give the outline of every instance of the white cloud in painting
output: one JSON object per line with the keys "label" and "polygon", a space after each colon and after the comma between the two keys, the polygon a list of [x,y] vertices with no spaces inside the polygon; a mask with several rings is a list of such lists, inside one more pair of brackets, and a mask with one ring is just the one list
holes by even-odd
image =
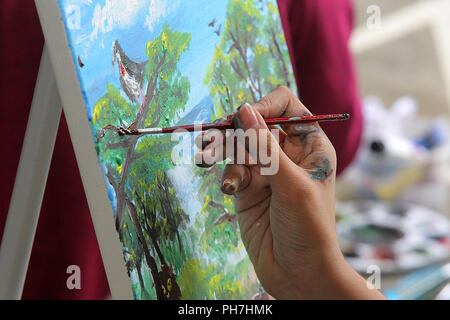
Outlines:
{"label": "white cloud in painting", "polygon": [[93,30],[89,39],[94,40],[98,37],[99,33],[106,33],[112,31],[114,27],[124,28],[131,25],[138,14],[140,10],[142,10],[146,3],[144,0],[106,0],[104,7],[99,4],[95,5],[92,21]]}
{"label": "white cloud in painting", "polygon": [[69,5],[91,5],[93,0],[65,0],[67,1],[66,4]]}
{"label": "white cloud in painting", "polygon": [[145,24],[151,32],[156,24],[159,23],[161,19],[167,17],[169,13],[176,9],[180,2],[179,0],[150,0],[149,13],[145,20]]}

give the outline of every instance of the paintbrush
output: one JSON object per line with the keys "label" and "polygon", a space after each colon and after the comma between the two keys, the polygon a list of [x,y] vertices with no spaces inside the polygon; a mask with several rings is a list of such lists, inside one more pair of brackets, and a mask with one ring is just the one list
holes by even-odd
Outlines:
{"label": "paintbrush", "polygon": [[[138,135],[157,134],[172,133],[178,130],[182,130],[190,132],[199,131],[205,131],[211,129],[225,130],[226,129],[235,129],[232,121],[227,120],[225,121],[221,121],[203,124],[194,124],[177,126],[167,127],[136,129],[128,129],[121,127],[115,128],[119,135]],[[347,113],[342,114],[315,115],[299,117],[281,118],[272,118],[264,119],[267,125],[276,125],[291,124],[306,123],[328,121],[337,121],[348,120],[351,116]]]}

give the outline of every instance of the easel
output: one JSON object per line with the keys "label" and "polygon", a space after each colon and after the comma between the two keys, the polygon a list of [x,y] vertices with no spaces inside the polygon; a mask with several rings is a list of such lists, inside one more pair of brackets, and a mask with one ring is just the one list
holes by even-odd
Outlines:
{"label": "easel", "polygon": [[25,279],[42,201],[61,115],[62,105],[47,48],[44,47],[30,112],[19,164],[9,208],[0,250],[0,299],[20,299]]}
{"label": "easel", "polygon": [[112,299],[133,299],[130,280],[127,274],[120,242],[114,224],[114,214],[109,200],[103,175],[98,160],[90,126],[86,118],[85,101],[81,92],[74,62],[65,30],[64,19],[57,0],[34,0],[45,37],[45,42],[26,132],[0,250],[0,299],[21,299],[22,292],[48,174],[62,109],[65,114],[73,147],[88,203],[111,293]]}
{"label": "easel", "polygon": [[[61,100],[49,51],[46,44],[43,49],[41,60],[30,112],[15,181],[0,249],[0,300],[11,299],[21,299],[24,284],[44,193],[60,119],[63,104]],[[113,298],[124,299],[132,299],[130,282],[127,278],[121,253],[111,249],[110,244],[119,241],[109,232],[105,232],[110,227],[103,217],[95,216],[91,212],[103,212],[107,214],[101,204],[94,204],[92,199],[98,196],[88,197],[88,201],[97,236],[99,242],[111,292]],[[81,172],[86,193],[99,188],[91,182],[86,186],[86,173]],[[79,143],[80,138],[74,140],[69,127],[73,144]],[[72,117],[68,122],[72,121],[72,125],[78,121]],[[71,111],[67,110],[66,114]]]}
{"label": "easel", "polygon": [[44,192],[62,109],[64,109],[71,139],[97,238],[111,293],[112,299],[133,299],[130,280],[127,274],[120,242],[114,224],[114,215],[108,195],[103,175],[96,153],[90,125],[86,118],[85,101],[81,91],[75,65],[64,25],[65,21],[59,6],[58,0],[34,0],[45,37],[45,42],[26,132],[0,250],[0,299],[21,299],[22,292]]}

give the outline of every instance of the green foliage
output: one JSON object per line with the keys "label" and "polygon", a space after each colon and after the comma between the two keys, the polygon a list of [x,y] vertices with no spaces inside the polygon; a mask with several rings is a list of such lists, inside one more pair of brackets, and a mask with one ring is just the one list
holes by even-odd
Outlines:
{"label": "green foliage", "polygon": [[[150,94],[154,91],[155,95],[149,105],[149,115],[159,114],[160,118],[162,122],[155,125],[168,125],[170,120],[176,120],[180,111],[183,110],[188,99],[190,88],[190,83],[187,77],[181,75],[178,71],[177,65],[182,53],[188,50],[191,38],[191,34],[174,31],[166,24],[158,37],[153,40],[148,42],[146,46],[146,54],[149,58],[146,68],[146,79],[149,83]],[[154,119],[146,119],[145,124],[146,127],[150,125]]]}
{"label": "green foliage", "polygon": [[[280,21],[277,8],[273,1],[263,1],[261,9],[254,0],[230,0],[228,5],[225,26],[220,43],[216,48],[213,60],[207,70],[205,82],[215,102],[215,117],[218,118],[231,113],[240,105],[245,102],[254,103],[279,85],[286,85],[295,91],[295,83],[290,63],[289,56]],[[199,199],[204,205],[195,222],[196,226],[203,229],[200,238],[200,249],[215,263],[206,267],[197,263],[190,266],[191,270],[203,271],[207,267],[206,275],[214,274],[214,276],[200,281],[209,281],[210,287],[215,287],[214,291],[217,297],[229,298],[226,293],[234,292],[238,295],[240,284],[233,289],[226,287],[238,279],[243,282],[247,292],[257,292],[254,279],[245,281],[250,267],[248,259],[243,259],[233,271],[229,270],[225,273],[216,271],[229,267],[229,260],[231,256],[235,256],[243,249],[236,220],[229,221],[224,217],[231,217],[234,212],[232,201],[220,191],[220,181],[223,170],[224,164],[218,164],[212,170],[196,169],[196,174],[201,176]],[[197,288],[194,295],[201,291],[204,295],[212,293],[202,288]],[[226,278],[229,273],[240,276],[235,279]]]}
{"label": "green foliage", "polygon": [[243,288],[241,279],[244,273],[236,272],[238,270],[230,270],[227,272],[223,272],[215,263],[209,264],[203,260],[193,258],[186,261],[179,280],[180,286],[182,289],[184,299],[196,299],[200,300],[209,299],[226,299],[232,300],[248,298],[244,295],[248,288]]}
{"label": "green foliage", "polygon": [[131,104],[120,94],[120,90],[111,84],[107,84],[106,91],[103,97],[98,100],[95,105],[92,120],[92,124],[95,124],[99,129],[110,123],[116,123],[121,124],[122,120],[128,121],[134,116],[138,108],[137,104]]}
{"label": "green foliage", "polygon": [[[98,133],[103,127],[109,124],[121,126],[131,123],[139,107],[137,104],[132,104],[120,94],[120,90],[113,85],[108,83],[107,85],[105,94],[98,100],[94,106],[94,110],[92,120],[91,122]],[[101,143],[97,143],[97,149],[105,163],[109,163],[112,167],[119,170],[125,157],[126,151],[124,148],[114,148],[113,145],[127,140],[127,137],[119,137],[116,133],[108,132]]]}
{"label": "green foliage", "polygon": [[285,40],[276,5],[271,1],[264,1],[263,8],[259,8],[256,1],[250,0],[243,1],[239,0],[230,0],[227,10],[227,17],[220,44],[216,49],[212,63],[208,69],[205,81],[216,104],[216,116],[220,117],[233,111],[236,107],[245,102],[254,103],[277,86],[284,85],[296,89]]}
{"label": "green foliage", "polygon": [[200,250],[204,252],[212,259],[224,266],[227,262],[227,254],[236,251],[240,242],[239,228],[236,220],[230,222],[227,220],[222,221],[225,214],[234,215],[234,207],[231,197],[224,195],[219,188],[221,176],[224,168],[224,164],[217,164],[210,170],[205,173],[205,169],[195,167],[194,172],[202,178],[198,194],[198,199],[202,204],[202,208],[196,217],[195,226],[201,231],[199,240]]}
{"label": "green foliage", "polygon": [[145,278],[143,275],[143,271],[146,268],[142,268],[145,263],[144,259],[143,250],[142,246],[140,246],[138,239],[131,221],[129,217],[126,217],[123,230],[121,234],[121,240],[126,257],[126,265],[129,277],[134,271],[138,280],[134,285],[134,291],[139,298],[144,299],[150,299],[151,297],[150,293],[145,289],[149,287],[145,285]]}
{"label": "green foliage", "polygon": [[[249,259],[245,256],[231,198],[223,195],[220,189],[220,178],[225,164],[217,165],[206,173],[204,169],[194,168],[194,172],[201,180],[197,196],[203,206],[193,222],[183,208],[168,173],[172,169],[171,154],[174,145],[169,136],[119,136],[112,129],[97,141],[96,149],[117,197],[116,221],[121,222],[118,227],[125,255],[127,269],[133,280],[133,290],[137,299],[166,298],[169,287],[180,287],[183,299],[234,299],[251,298],[251,294],[259,290]],[[254,102],[278,85],[283,84],[293,87],[294,83],[283,34],[274,2],[265,0],[261,10],[253,0],[230,0],[227,10],[227,17],[220,41],[206,75],[205,82],[215,102],[215,117],[220,117],[231,112],[244,101]],[[143,113],[138,113],[139,105],[130,101],[118,88],[108,83],[104,94],[96,103],[93,110],[92,123],[97,132],[108,126],[119,126],[139,128],[174,125],[189,99],[190,81],[178,71],[178,63],[183,53],[189,49],[191,34],[175,31],[165,24],[161,33],[143,48],[148,59],[145,69]]]}
{"label": "green foliage", "polygon": [[[160,288],[154,286],[155,277],[162,269],[155,269],[153,261],[157,262],[160,266],[175,263],[178,270],[183,266],[181,261],[171,261],[177,254],[184,258],[182,239],[189,217],[181,207],[175,191],[166,172],[173,166],[170,157],[173,146],[169,136],[146,136],[142,137],[128,136],[121,137],[113,130],[109,130],[97,144],[97,150],[106,171],[108,179],[116,194],[117,202],[116,217],[121,238],[126,255],[128,273],[139,280],[135,287],[135,292],[138,298],[154,297]],[[138,114],[139,104],[131,103],[113,84],[107,84],[106,92],[94,105],[92,123],[97,132],[101,132],[104,127],[119,126],[127,127],[132,124],[137,128],[168,125],[177,120],[184,109],[189,95],[190,81],[178,71],[177,65],[182,53],[189,49],[191,35],[172,30],[167,24],[159,36],[147,43],[145,50],[148,60],[145,71],[143,112]],[[136,220],[130,219],[128,210],[136,210]],[[142,240],[148,245],[143,247]],[[153,281],[149,284],[149,275]]]}
{"label": "green foliage", "polygon": [[130,197],[132,197],[137,204],[138,212],[138,216],[145,231],[146,241],[152,243],[152,237],[166,241],[177,242],[178,246],[178,254],[182,254],[183,248],[181,240],[180,230],[185,229],[186,225],[189,221],[189,216],[181,207],[175,191],[170,180],[167,176],[166,172],[158,169],[154,175],[152,180],[142,178],[141,173],[145,177],[147,165],[146,160],[141,160],[136,163],[136,169],[133,169],[130,176],[134,188],[130,193]]}

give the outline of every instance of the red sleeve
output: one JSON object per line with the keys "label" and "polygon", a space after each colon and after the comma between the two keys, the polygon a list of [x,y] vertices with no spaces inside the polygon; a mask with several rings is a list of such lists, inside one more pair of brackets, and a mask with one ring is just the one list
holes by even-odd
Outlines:
{"label": "red sleeve", "polygon": [[353,9],[350,0],[278,0],[281,17],[296,76],[300,98],[305,105],[315,114],[336,113],[351,113],[351,120],[345,122],[325,123],[321,126],[327,134],[336,149],[338,160],[338,173],[342,172],[352,161],[358,148],[362,130],[362,116],[353,63],[348,44],[353,24]]}
{"label": "red sleeve", "polygon": [[[23,294],[23,299],[102,299],[108,294],[108,285],[88,207],[66,123],[63,116],[60,124],[45,192]],[[2,181],[0,185],[0,237],[1,237],[6,218],[30,108],[44,41],[38,17],[33,1],[1,0],[0,5],[0,60],[3,80],[0,86],[0,100],[6,112],[0,117],[0,126],[6,134],[2,142],[0,174]],[[81,290],[69,290],[66,285],[67,276],[66,271],[69,265],[78,265],[81,269]]]}

